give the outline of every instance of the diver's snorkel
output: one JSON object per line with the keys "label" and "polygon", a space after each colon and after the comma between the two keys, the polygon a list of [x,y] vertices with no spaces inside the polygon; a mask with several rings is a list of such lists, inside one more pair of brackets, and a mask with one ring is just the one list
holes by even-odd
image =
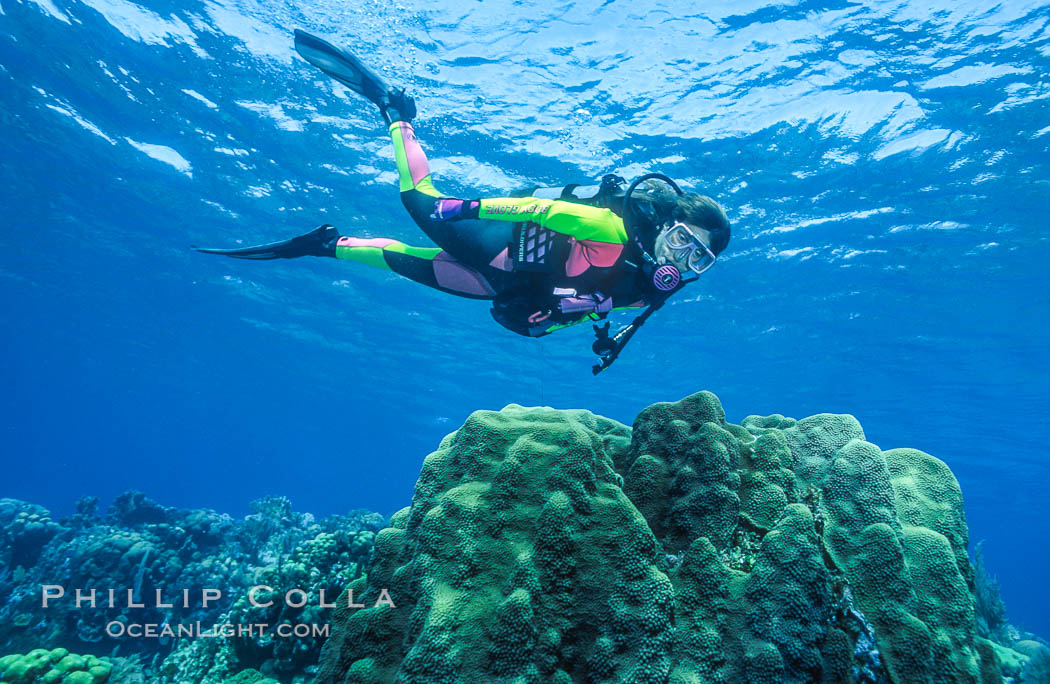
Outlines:
{"label": "diver's snorkel", "polygon": [[662,307],[669,297],[694,279],[684,280],[678,267],[672,264],[659,265],[643,244],[636,223],[635,208],[631,200],[632,195],[641,184],[648,180],[660,180],[671,186],[679,196],[685,194],[672,179],[662,173],[648,173],[634,180],[628,188],[623,197],[622,216],[626,230],[640,253],[643,263],[638,266],[655,291],[648,299],[652,302],[649,307],[632,322],[612,336],[609,335],[609,322],[603,326],[593,325],[596,339],[592,345],[592,350],[601,360],[591,368],[595,376],[613,363],[636,332],[655,311]]}

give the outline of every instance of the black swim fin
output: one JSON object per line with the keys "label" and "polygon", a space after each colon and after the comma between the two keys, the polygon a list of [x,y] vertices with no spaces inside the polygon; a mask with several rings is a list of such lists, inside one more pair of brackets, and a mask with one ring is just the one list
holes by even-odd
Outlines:
{"label": "black swim fin", "polygon": [[376,74],[352,54],[337,48],[326,41],[296,28],[295,33],[295,48],[302,57],[325,73],[342,83],[352,90],[362,95],[378,106],[384,119],[388,124],[395,121],[410,121],[416,116],[416,106],[413,98],[407,95],[403,89],[393,90]]}
{"label": "black swim fin", "polygon": [[295,258],[305,256],[334,256],[336,244],[339,238],[339,231],[328,223],[306,234],[282,241],[242,248],[225,249],[202,248],[195,246],[190,246],[201,253],[217,254],[242,259],[265,260],[284,258]]}

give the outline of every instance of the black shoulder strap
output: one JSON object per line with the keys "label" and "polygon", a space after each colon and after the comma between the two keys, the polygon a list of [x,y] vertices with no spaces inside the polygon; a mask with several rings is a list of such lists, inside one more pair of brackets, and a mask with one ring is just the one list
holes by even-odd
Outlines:
{"label": "black shoulder strap", "polygon": [[580,201],[574,194],[576,188],[580,187],[580,184],[572,183],[565,186],[562,190],[560,197],[561,200]]}

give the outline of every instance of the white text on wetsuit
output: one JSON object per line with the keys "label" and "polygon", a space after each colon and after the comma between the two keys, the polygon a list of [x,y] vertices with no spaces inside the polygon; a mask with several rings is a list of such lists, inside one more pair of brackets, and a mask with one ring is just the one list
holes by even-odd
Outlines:
{"label": "white text on wetsuit", "polygon": [[551,205],[547,204],[544,205],[538,204],[524,206],[514,205],[498,205],[485,208],[485,212],[489,214],[536,214],[545,213],[549,210]]}

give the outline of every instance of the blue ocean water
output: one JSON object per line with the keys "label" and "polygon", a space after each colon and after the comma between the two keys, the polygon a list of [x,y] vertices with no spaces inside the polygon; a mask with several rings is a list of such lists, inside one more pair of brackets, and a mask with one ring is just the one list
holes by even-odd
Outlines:
{"label": "blue ocean water", "polygon": [[[243,516],[252,498],[281,493],[315,514],[367,508],[389,513],[408,504],[422,458],[473,410],[515,403],[585,408],[629,423],[642,407],[707,388],[719,395],[732,422],[751,414],[851,412],[880,447],[916,446],[948,462],[963,487],[972,541],[984,539],[987,564],[1000,578],[1010,617],[1019,627],[1050,635],[1048,460],[1050,429],[1050,242],[1045,232],[1050,186],[1050,9],[1045,2],[715,2],[428,2],[293,3],[249,0],[0,0],[0,222],[0,291],[4,316],[0,440],[5,465],[0,493],[68,513],[78,497],[139,489],[166,505],[210,507]],[[322,259],[253,263],[196,254],[188,245],[231,246],[287,238],[329,221],[348,233],[428,244],[399,205],[390,145],[373,109],[296,58],[291,47],[294,26],[350,46],[419,100],[417,130],[442,190],[461,196],[495,195],[530,184],[555,185],[659,169],[720,200],[733,222],[734,240],[715,268],[651,320],[612,370],[591,377],[590,330],[581,326],[538,341],[520,338],[493,324],[483,303],[451,298],[365,266]]]}

